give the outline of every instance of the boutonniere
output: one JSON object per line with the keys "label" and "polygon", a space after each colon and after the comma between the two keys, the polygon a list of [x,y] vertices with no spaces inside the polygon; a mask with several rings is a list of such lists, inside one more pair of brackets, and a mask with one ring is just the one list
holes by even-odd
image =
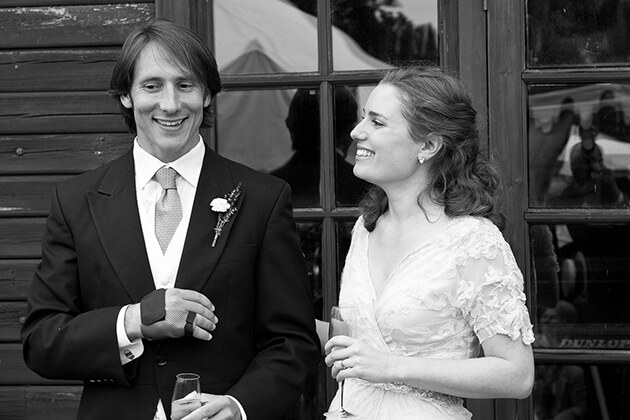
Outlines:
{"label": "boutonniere", "polygon": [[212,210],[218,214],[218,219],[214,230],[215,234],[211,246],[215,247],[217,240],[222,234],[223,227],[238,210],[235,205],[242,191],[240,182],[230,193],[225,194],[223,198],[218,197],[212,200],[210,204]]}

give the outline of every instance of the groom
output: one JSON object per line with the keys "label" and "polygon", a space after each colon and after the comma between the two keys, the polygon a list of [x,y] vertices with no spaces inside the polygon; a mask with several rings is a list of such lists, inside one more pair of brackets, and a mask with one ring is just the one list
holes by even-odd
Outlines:
{"label": "groom", "polygon": [[198,129],[212,125],[211,99],[222,89],[217,67],[211,52],[195,34],[170,22],[158,20],[135,30],[127,37],[114,70],[109,89],[121,108],[125,122],[136,137],[131,151],[110,163],[57,186],[42,245],[42,261],[35,274],[28,300],[28,314],[22,330],[23,354],[28,367],[46,378],[81,380],[84,384],[78,417],[82,419],[169,419],[171,397],[176,374],[193,371],[201,376],[201,388],[211,401],[203,407],[205,417],[268,419],[279,418],[300,395],[307,375],[314,370],[320,357],[306,273],[290,202],[290,190],[285,182],[222,158],[207,147],[201,138]]}

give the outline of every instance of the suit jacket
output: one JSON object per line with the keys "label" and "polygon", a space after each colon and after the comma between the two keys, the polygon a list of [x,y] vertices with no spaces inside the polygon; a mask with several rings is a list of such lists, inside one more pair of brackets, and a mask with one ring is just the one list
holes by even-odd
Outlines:
{"label": "suit jacket", "polygon": [[[310,289],[291,208],[290,189],[285,182],[223,158],[207,147],[175,286],[202,292],[215,306],[219,322],[210,342],[187,338],[153,341],[144,340],[144,354],[125,365],[121,366],[116,334],[116,318],[123,305],[135,303],[155,289],[145,247],[136,200],[133,160],[131,152],[97,169],[60,184],[55,191],[42,245],[42,260],[33,279],[28,301],[28,313],[22,330],[23,352],[27,366],[45,378],[83,380],[84,388],[79,410],[80,419],[152,419],[159,397],[163,401],[168,417],[175,375],[182,372],[200,373],[203,393],[231,394],[238,399],[250,419],[272,419],[281,415],[300,395],[307,375],[315,369],[319,358],[319,348],[311,306]],[[243,191],[237,205],[238,211],[225,226],[215,248],[211,247],[217,216],[208,205],[212,200],[233,190],[240,181]]]}

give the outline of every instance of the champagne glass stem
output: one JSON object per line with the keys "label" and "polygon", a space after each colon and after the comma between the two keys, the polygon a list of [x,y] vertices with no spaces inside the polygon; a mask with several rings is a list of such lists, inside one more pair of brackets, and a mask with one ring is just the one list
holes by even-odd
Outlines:
{"label": "champagne glass stem", "polygon": [[345,412],[344,407],[343,400],[344,402],[344,386],[345,380],[342,380],[340,386],[340,409],[343,414]]}

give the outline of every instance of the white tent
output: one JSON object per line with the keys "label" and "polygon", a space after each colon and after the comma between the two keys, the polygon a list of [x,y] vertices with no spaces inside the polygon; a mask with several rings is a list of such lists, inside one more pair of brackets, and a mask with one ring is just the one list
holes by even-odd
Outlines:
{"label": "white tent", "polygon": [[[282,0],[214,0],[215,53],[221,75],[234,74],[299,72],[316,72],[318,67],[317,38],[317,18],[301,11],[290,3]],[[223,92],[219,98],[217,106],[218,114],[218,151],[222,154],[256,169],[269,171],[282,165],[292,154],[289,135],[284,122],[294,90],[259,90],[242,92]],[[387,69],[387,64],[368,55],[345,33],[333,26],[333,60],[337,69],[351,70]],[[358,100],[361,106],[365,98],[361,96]]]}

